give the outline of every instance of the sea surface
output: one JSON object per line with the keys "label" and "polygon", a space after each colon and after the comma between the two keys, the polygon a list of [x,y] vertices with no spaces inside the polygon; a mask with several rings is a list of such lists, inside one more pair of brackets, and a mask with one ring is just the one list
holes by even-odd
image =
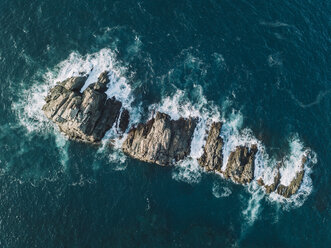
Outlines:
{"label": "sea surface", "polygon": [[[31,247],[266,247],[331,247],[331,75],[330,64],[331,2],[327,0],[180,0],[61,0],[0,0],[0,247],[8,248]],[[111,81],[107,94],[121,100],[131,113],[131,125],[149,119],[153,111],[160,110],[169,114],[175,119],[181,117],[199,117],[199,125],[195,132],[190,157],[172,167],[162,167],[137,161],[125,156],[119,148],[122,141],[112,129],[99,147],[68,140],[41,112],[47,92],[56,82],[78,74],[89,74],[88,82],[92,84],[103,70],[109,70]],[[258,143],[260,150],[257,158],[255,173],[260,175],[271,170],[277,161],[284,160],[286,165],[281,171],[283,183],[288,184],[296,173],[303,154],[310,153],[303,184],[297,195],[287,200],[274,194],[269,196],[253,183],[247,186],[236,185],[215,174],[203,172],[194,160],[201,155],[206,130],[213,120],[222,120],[224,124],[221,135],[225,139],[224,156],[225,160],[236,145]],[[116,139],[114,148],[107,145],[106,139]]]}

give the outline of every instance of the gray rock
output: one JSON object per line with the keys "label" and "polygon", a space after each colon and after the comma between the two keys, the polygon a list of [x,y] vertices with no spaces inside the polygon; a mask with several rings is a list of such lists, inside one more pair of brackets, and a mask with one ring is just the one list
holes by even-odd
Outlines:
{"label": "gray rock", "polygon": [[221,122],[214,122],[211,126],[204,148],[204,152],[202,156],[198,159],[199,164],[203,167],[208,171],[213,171],[215,170],[221,172],[221,168],[223,163],[223,154],[222,156],[223,141],[220,135],[222,124]]}
{"label": "gray rock", "polygon": [[155,163],[163,166],[170,165],[177,161],[184,159],[190,152],[190,147],[192,138],[196,124],[196,119],[186,119],[182,118],[178,120],[171,120],[170,116],[163,113],[157,112],[155,117],[144,124],[139,124],[137,127],[130,130],[127,137],[122,146],[123,152],[132,157],[146,162]]}
{"label": "gray rock", "polygon": [[257,151],[257,147],[256,145],[252,145],[250,149],[244,146],[240,146],[236,147],[236,150],[231,153],[228,160],[226,169],[225,170],[222,174],[226,177],[224,178],[229,178],[236,183],[242,184],[246,184],[252,181],[254,177],[254,163],[255,155]]}
{"label": "gray rock", "polygon": [[107,76],[107,72],[103,72],[100,76],[97,82],[90,85],[81,94],[79,91],[86,81],[86,77],[77,77],[68,79],[58,84],[53,88],[50,91],[48,95],[45,99],[46,103],[42,108],[46,116],[57,124],[62,132],[64,132],[69,138],[79,140],[90,142],[97,142],[101,140],[105,134],[107,130],[109,130],[118,118],[122,104],[114,98],[108,99],[105,93],[109,80]]}
{"label": "gray rock", "polygon": [[58,83],[60,85],[67,89],[67,90],[72,91],[79,91],[84,85],[87,79],[87,77],[72,77],[68,79],[67,79],[62,82]]}

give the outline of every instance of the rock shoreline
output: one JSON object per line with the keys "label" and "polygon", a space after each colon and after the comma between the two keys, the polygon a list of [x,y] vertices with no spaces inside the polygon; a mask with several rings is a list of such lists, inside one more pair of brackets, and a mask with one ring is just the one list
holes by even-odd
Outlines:
{"label": "rock shoreline", "polygon": [[[120,134],[124,134],[128,128],[130,120],[130,112],[114,97],[108,98],[106,93],[109,80],[107,71],[101,74],[96,82],[89,85],[84,91],[80,92],[86,82],[87,77],[73,77],[57,83],[49,92],[45,100],[46,102],[42,109],[46,117],[54,122],[64,134],[71,139],[92,143],[98,143],[111,128],[116,124],[117,130]],[[191,152],[191,144],[196,126],[198,122],[198,118],[181,118],[173,121],[170,116],[164,113],[156,112],[155,116],[145,123],[139,123],[130,129],[122,145],[123,152],[131,157],[145,162],[157,164],[163,166],[171,166],[189,156]],[[223,171],[223,152],[224,142],[220,135],[222,127],[222,122],[213,122],[210,127],[203,148],[203,155],[197,159],[198,164],[205,170],[220,173],[223,177],[236,183],[245,185],[251,183],[254,179],[263,188],[267,194],[275,193],[286,198],[290,197],[298,192],[303,181],[304,173],[304,166],[308,157],[303,156],[300,170],[288,185],[281,185],[280,163],[277,167],[277,171],[272,184],[268,185],[261,178],[256,178],[254,174],[255,168],[255,160],[258,149],[257,145],[245,146],[238,146],[231,152]]]}

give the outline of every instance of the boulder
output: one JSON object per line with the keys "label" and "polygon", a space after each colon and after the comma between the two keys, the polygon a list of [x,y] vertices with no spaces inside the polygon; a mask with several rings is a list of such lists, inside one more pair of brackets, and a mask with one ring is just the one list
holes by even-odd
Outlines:
{"label": "boulder", "polygon": [[178,161],[183,159],[190,154],[190,150],[191,142],[197,121],[196,119],[188,118],[189,119],[181,118],[177,120],[172,120],[169,115],[163,113],[157,112],[154,118],[153,118],[144,124],[140,123],[137,127],[133,128],[129,131],[128,135],[122,146],[123,151],[128,155],[139,160],[152,163],[155,163],[163,166],[170,165]]}
{"label": "boulder", "polygon": [[118,118],[122,104],[114,98],[107,98],[106,91],[109,80],[106,71],[100,75],[97,82],[90,85],[81,94],[80,91],[86,81],[86,77],[73,77],[59,83],[53,88],[50,91],[48,95],[45,99],[46,103],[42,108],[46,116],[58,125],[61,131],[65,133],[70,139],[80,140],[90,142],[97,142],[101,140],[105,134],[113,125]]}
{"label": "boulder", "polygon": [[251,182],[253,180],[254,176],[254,163],[255,155],[257,151],[257,147],[256,145],[252,145],[249,150],[249,148],[245,146],[240,146],[236,147],[235,151],[231,152],[231,153],[228,160],[226,168],[223,172],[224,177],[228,179],[229,178],[236,183],[242,184],[246,184]]}
{"label": "boulder", "polygon": [[199,164],[203,167],[208,171],[221,171],[222,166],[223,162],[222,147],[223,149],[223,141],[220,135],[222,124],[221,122],[214,122],[211,126],[203,151],[204,151],[202,156],[198,159]]}

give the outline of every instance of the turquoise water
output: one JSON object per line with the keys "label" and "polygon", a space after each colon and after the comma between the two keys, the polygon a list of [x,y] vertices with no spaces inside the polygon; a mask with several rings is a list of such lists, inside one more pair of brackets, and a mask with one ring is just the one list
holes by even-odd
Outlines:
{"label": "turquoise water", "polygon": [[[198,1],[96,1],[2,0],[0,4],[0,223],[0,247],[331,247],[331,217],[330,164],[331,136],[330,29],[331,1],[250,1],[246,0]],[[165,168],[139,162],[126,157],[117,148],[100,147],[68,141],[40,112],[46,92],[56,81],[92,69],[91,80],[101,71],[107,69],[112,72],[112,94],[125,101],[133,117],[132,122],[147,119],[152,108],[171,113],[174,118],[181,116],[200,116],[202,120],[219,119],[227,121],[222,134],[229,140],[227,148],[242,142],[260,141],[265,153],[260,159],[266,167],[285,156],[289,165],[294,164],[305,149],[311,150],[313,155],[301,194],[290,201],[266,196],[253,185],[245,187],[226,181],[219,176],[201,172],[192,161],[185,161],[174,168]],[[192,153],[193,158],[199,153],[199,138],[197,134]],[[294,170],[290,167],[284,174],[291,175]]]}

